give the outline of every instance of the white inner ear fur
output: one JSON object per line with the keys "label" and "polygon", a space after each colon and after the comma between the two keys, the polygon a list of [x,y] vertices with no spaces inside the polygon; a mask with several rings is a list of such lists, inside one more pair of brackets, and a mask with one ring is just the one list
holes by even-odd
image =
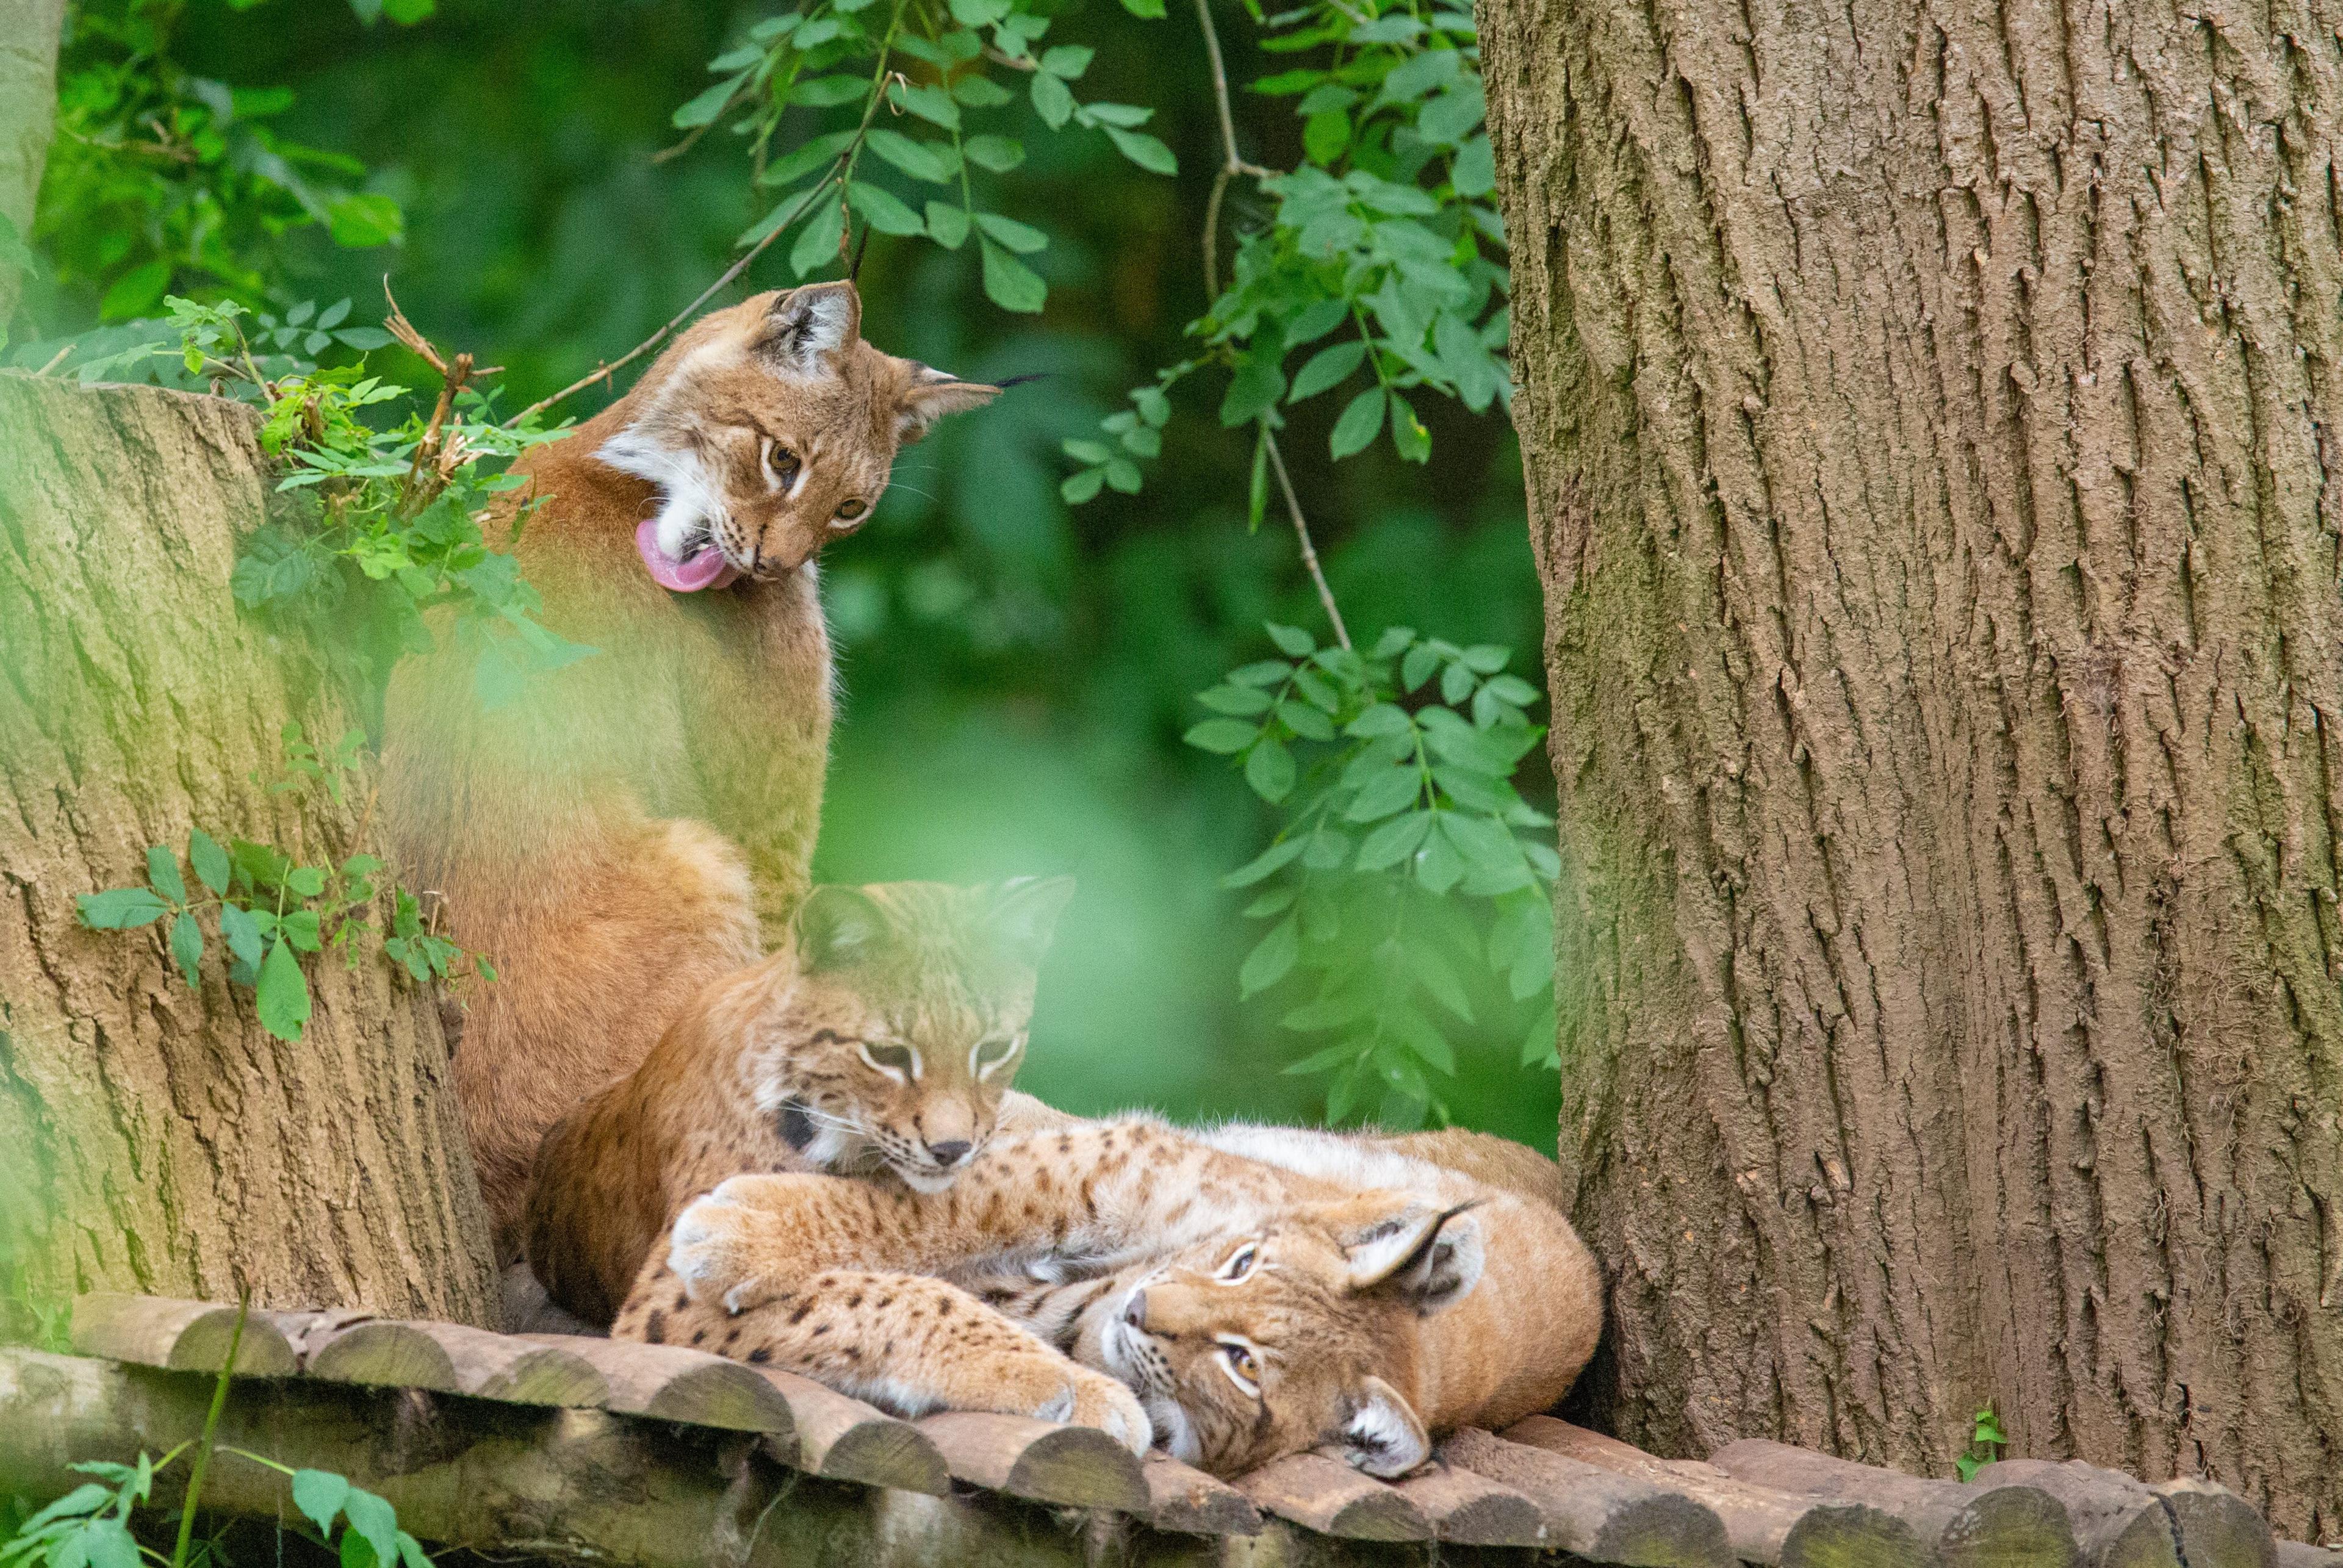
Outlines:
{"label": "white inner ear fur", "polygon": [[1430,1453],[1429,1439],[1413,1412],[1379,1380],[1369,1380],[1369,1395],[1344,1424],[1338,1439],[1353,1466],[1369,1474],[1387,1478],[1403,1475],[1423,1462]]}
{"label": "white inner ear fur", "polygon": [[828,373],[821,357],[844,347],[854,325],[849,297],[841,290],[817,294],[809,299],[792,301],[786,307],[781,318],[784,329],[776,341],[780,369],[802,378]]}
{"label": "white inner ear fur", "polygon": [[682,561],[689,540],[703,531],[711,538],[727,514],[719,483],[696,449],[666,447],[637,426],[630,426],[604,444],[595,455],[601,462],[655,484],[662,498],[654,535],[659,548],[670,560]]}

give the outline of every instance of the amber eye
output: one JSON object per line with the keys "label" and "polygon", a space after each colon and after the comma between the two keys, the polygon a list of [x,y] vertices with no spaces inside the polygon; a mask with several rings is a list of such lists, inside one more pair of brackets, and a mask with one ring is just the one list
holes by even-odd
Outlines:
{"label": "amber eye", "polygon": [[1220,1358],[1224,1370],[1240,1389],[1249,1395],[1258,1397],[1260,1371],[1257,1356],[1252,1348],[1240,1342],[1223,1341],[1219,1345]]}
{"label": "amber eye", "polygon": [[860,1049],[863,1059],[875,1068],[907,1080],[920,1077],[920,1060],[917,1051],[907,1046],[889,1042],[863,1041]]}
{"label": "amber eye", "polygon": [[793,481],[800,465],[796,456],[787,448],[773,441],[768,437],[760,442],[762,464],[768,477],[776,487],[785,488]]}
{"label": "amber eye", "polygon": [[861,517],[867,509],[866,503],[859,499],[851,499],[838,507],[835,516],[840,520],[851,521]]}
{"label": "amber eye", "polygon": [[1217,1277],[1222,1282],[1233,1283],[1242,1281],[1253,1271],[1257,1259],[1257,1244],[1249,1241],[1239,1247],[1223,1263],[1218,1272]]}

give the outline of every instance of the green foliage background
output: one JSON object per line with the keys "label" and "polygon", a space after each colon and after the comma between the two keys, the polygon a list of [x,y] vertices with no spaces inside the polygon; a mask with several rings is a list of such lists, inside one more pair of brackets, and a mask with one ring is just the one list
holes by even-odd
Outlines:
{"label": "green foliage background", "polygon": [[[1172,179],[1137,169],[1101,136],[1026,130],[1030,159],[995,183],[1009,214],[1049,233],[1049,248],[1026,259],[1051,286],[1041,315],[1009,315],[984,299],[972,254],[874,234],[860,276],[871,339],[968,377],[1044,376],[906,453],[876,521],[823,563],[846,691],[817,870],[825,879],[951,879],[1072,871],[1081,889],[1051,961],[1023,1085],[1077,1111],[1148,1103],[1181,1115],[1318,1116],[1325,1081],[1281,1070],[1312,1047],[1276,1027],[1281,1007],[1241,1000],[1234,976],[1261,931],[1218,879],[1265,845],[1280,821],[1224,759],[1182,745],[1201,690],[1266,652],[1264,619],[1325,630],[1279,511],[1247,530],[1253,434],[1214,418],[1227,376],[1199,377],[1172,393],[1178,410],[1141,492],[1066,505],[1064,439],[1092,437],[1130,388],[1198,350],[1181,329],[1206,307],[1197,239],[1220,153],[1203,47],[1192,9],[1142,21],[1111,0],[1066,0],[1047,41],[1095,48],[1080,95],[1150,106],[1182,169]],[[349,155],[357,184],[323,198],[344,224],[289,222],[269,236],[294,299],[354,297],[368,321],[387,271],[407,314],[437,342],[503,365],[508,411],[634,346],[719,272],[771,199],[751,190],[737,139],[712,133],[671,160],[673,111],[709,86],[708,63],[777,5],[602,0],[530,7],[448,0],[415,26],[363,25],[348,6],[187,0],[175,55],[191,76],[292,92],[264,103],[277,144]],[[1519,675],[1542,682],[1537,588],[1526,546],[1519,460],[1501,406],[1477,417],[1445,397],[1411,399],[1434,437],[1429,467],[1401,462],[1385,441],[1336,466],[1327,442],[1343,396],[1291,407],[1282,443],[1345,616],[1364,642],[1394,623],[1461,645],[1505,644]],[[1462,1029],[1452,1117],[1551,1148],[1558,1094],[1551,1070],[1522,1068],[1519,1020],[1499,1002],[1483,1040]],[[17,335],[56,338],[95,321],[108,288],[102,236],[80,235],[32,282]],[[1248,158],[1290,169],[1303,156],[1292,101],[1238,92],[1238,138]],[[1292,64],[1256,50],[1257,26],[1235,7],[1215,10],[1237,85]],[[1221,221],[1232,238],[1266,219],[1270,203],[1238,181]],[[397,243],[349,248],[355,213],[394,217],[404,210]],[[372,360],[390,378],[429,388],[429,371],[393,348]],[[749,286],[792,283],[784,244],[759,260]],[[1515,783],[1550,806],[1537,749]],[[605,397],[595,391],[556,412],[583,417]]]}

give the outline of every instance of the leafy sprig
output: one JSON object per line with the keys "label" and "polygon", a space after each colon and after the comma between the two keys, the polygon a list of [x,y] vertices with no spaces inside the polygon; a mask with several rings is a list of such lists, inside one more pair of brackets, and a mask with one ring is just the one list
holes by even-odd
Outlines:
{"label": "leafy sprig", "polygon": [[[1459,966],[1483,967],[1502,975],[1515,1004],[1544,994],[1553,980],[1551,888],[1560,859],[1541,833],[1552,820],[1520,797],[1512,775],[1544,731],[1526,716],[1537,690],[1507,670],[1508,651],[1492,645],[1459,646],[1400,627],[1387,629],[1367,652],[1319,645],[1307,630],[1272,623],[1267,633],[1282,656],[1244,664],[1198,699],[1215,714],[1187,731],[1188,743],[1235,760],[1254,793],[1283,812],[1284,822],[1269,848],[1223,879],[1230,889],[1259,889],[1245,914],[1270,923],[1240,968],[1240,989],[1248,996],[1284,986],[1295,996],[1282,1020],[1289,1030],[1340,1037],[1292,1064],[1290,1072],[1329,1073],[1328,1114],[1338,1121],[1379,1097],[1381,1120],[1407,1124],[1446,1111],[1435,1080],[1455,1073],[1455,1049],[1439,1020],[1472,1024],[1474,1010]],[[1551,1060],[1554,1031],[1549,1005],[1537,1010],[1524,1037],[1523,1060]],[[1458,906],[1457,898],[1484,902],[1478,920]]]}

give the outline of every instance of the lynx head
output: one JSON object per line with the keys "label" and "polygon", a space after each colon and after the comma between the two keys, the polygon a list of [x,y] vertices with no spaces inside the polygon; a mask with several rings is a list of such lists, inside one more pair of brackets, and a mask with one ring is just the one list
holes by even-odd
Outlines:
{"label": "lynx head", "polygon": [[1111,1372],[1139,1393],[1162,1444],[1182,1461],[1221,1474],[1238,1473],[1287,1454],[1326,1446],[1371,1475],[1403,1475],[1430,1457],[1431,1439],[1400,1388],[1413,1383],[1419,1322],[1464,1298],[1480,1280],[1483,1253],[1479,1222],[1464,1210],[1442,1210],[1404,1192],[1373,1191],[1299,1210],[1258,1233],[1193,1247],[1099,1299],[1085,1314],[1078,1334],[1078,1358]]}
{"label": "lynx head", "polygon": [[789,574],[812,558],[826,542],[859,529],[884,493],[897,451],[950,413],[980,406],[999,394],[999,387],[965,381],[874,348],[860,338],[860,298],[851,284],[839,281],[763,294],[701,318],[665,353],[622,405],[623,427],[598,449],[600,460],[659,487],[659,511],[638,528],[637,546],[653,578],[675,592]]}
{"label": "lynx head", "polygon": [[1041,959],[1074,887],[1071,877],[970,889],[914,882],[815,888],[797,915],[795,952],[770,960],[774,980],[740,1034],[745,1087],[784,1141],[821,1170],[851,1171],[884,1166],[919,1191],[938,1191],[949,1186],[994,1131],[1000,1104],[1022,1060]]}

